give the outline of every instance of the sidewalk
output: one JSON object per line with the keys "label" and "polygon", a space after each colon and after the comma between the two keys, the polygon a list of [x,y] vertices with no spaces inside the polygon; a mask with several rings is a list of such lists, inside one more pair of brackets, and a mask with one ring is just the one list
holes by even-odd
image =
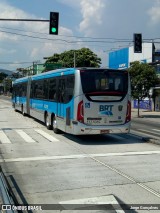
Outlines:
{"label": "sidewalk", "polygon": [[142,119],[146,121],[150,121],[155,122],[160,124],[160,112],[150,111],[149,111],[142,109],[139,110],[140,117],[138,118],[138,109],[136,109],[132,108],[131,111],[131,118],[133,119]]}

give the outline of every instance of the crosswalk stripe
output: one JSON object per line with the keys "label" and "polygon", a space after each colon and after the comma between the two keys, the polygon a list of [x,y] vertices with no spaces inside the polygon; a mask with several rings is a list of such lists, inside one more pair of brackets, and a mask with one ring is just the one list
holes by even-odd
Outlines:
{"label": "crosswalk stripe", "polygon": [[22,130],[15,130],[26,142],[31,143],[35,142],[33,139]]}
{"label": "crosswalk stripe", "polygon": [[[73,210],[77,208],[77,207],[83,210],[85,210],[85,206],[86,207],[88,211],[90,207],[92,211],[95,208],[93,207],[99,205],[102,206],[103,204],[106,209],[108,204],[109,205],[108,208],[111,204],[114,210],[115,209],[115,211],[113,212],[120,213],[124,213],[124,210],[123,212],[122,208],[116,199],[113,195],[104,195],[106,196],[101,196],[95,197],[83,198],[75,200],[61,201],[58,203],[61,205],[67,210]],[[116,209],[114,208],[117,208],[117,211]]]}
{"label": "crosswalk stripe", "polygon": [[42,130],[38,129],[34,129],[35,131],[50,141],[53,142],[59,141],[59,140],[47,133]]}
{"label": "crosswalk stripe", "polygon": [[159,137],[156,137],[155,134],[154,136],[152,131],[148,131],[141,129],[138,130],[140,131],[133,130],[132,129],[130,133],[135,135],[139,137],[147,137],[151,139],[152,138],[158,140],[159,140]]}
{"label": "crosswalk stripe", "polygon": [[153,131],[151,130],[157,131],[154,129],[148,130],[144,129],[140,129],[138,130],[143,131],[148,133],[152,133],[153,135]]}
{"label": "crosswalk stripe", "polygon": [[9,143],[10,145],[11,142],[4,132],[1,130],[0,131],[0,139],[1,143]]}
{"label": "crosswalk stripe", "polygon": [[156,129],[151,129],[158,132],[160,132],[160,130]]}

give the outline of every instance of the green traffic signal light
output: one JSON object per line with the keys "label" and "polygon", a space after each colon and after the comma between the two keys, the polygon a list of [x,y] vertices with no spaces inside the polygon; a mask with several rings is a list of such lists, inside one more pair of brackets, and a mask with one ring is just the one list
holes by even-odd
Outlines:
{"label": "green traffic signal light", "polygon": [[49,33],[54,35],[58,35],[58,31],[59,19],[59,13],[57,12],[50,12],[49,28]]}
{"label": "green traffic signal light", "polygon": [[51,32],[55,33],[57,30],[55,27],[52,27],[51,30]]}

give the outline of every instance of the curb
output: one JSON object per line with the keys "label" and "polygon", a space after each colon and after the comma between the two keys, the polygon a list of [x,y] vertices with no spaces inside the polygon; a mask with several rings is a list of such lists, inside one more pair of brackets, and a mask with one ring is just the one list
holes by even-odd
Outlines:
{"label": "curb", "polygon": [[144,142],[152,143],[158,145],[160,145],[160,139],[158,138],[150,138],[152,137],[148,135],[147,137],[147,135],[145,136],[141,135],[141,132],[139,132],[138,136],[134,130],[131,130],[130,134],[136,136],[138,138],[140,138],[138,139]]}
{"label": "curb", "polygon": [[149,141],[147,142],[152,143],[158,145],[160,145],[160,141],[157,140],[159,139],[156,139],[152,138],[154,139],[149,139]]}

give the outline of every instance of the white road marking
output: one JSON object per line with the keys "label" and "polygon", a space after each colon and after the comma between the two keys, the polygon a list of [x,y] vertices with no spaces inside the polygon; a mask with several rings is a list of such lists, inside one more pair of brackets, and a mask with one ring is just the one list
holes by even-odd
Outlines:
{"label": "white road marking", "polygon": [[34,129],[35,131],[47,139],[52,142],[56,142],[57,141],[58,143],[59,140],[47,133],[42,130],[38,129]]}
{"label": "white road marking", "polygon": [[160,198],[160,193],[159,193],[156,191],[150,188],[142,183],[139,183],[133,178],[128,175],[127,175],[119,170],[99,160],[93,157],[92,158],[93,160],[99,163],[109,169],[115,172],[125,178],[136,184],[147,191],[151,193]]}
{"label": "white road marking", "polygon": [[8,100],[3,100],[1,99],[2,102],[9,104],[11,103],[11,100],[6,101]]}
{"label": "white road marking", "polygon": [[158,129],[151,129],[158,132],[160,132],[160,130]]}
{"label": "white road marking", "polygon": [[34,161],[49,160],[53,160],[70,159],[78,159],[89,158],[100,157],[117,156],[123,156],[140,155],[147,155],[156,154],[160,154],[160,151],[146,151],[142,152],[132,152],[118,153],[114,153],[98,154],[86,154],[74,155],[58,156],[47,156],[35,157],[19,158],[4,159],[0,159],[0,162],[12,162],[29,161]]}
{"label": "white road marking", "polygon": [[137,185],[138,185],[151,193],[160,198],[160,193],[159,193],[147,186],[142,183],[137,183]]}
{"label": "white road marking", "polygon": [[35,142],[33,139],[22,130],[15,130],[26,142],[31,143]]}
{"label": "white road marking", "polygon": [[6,143],[10,144],[11,142],[4,132],[1,130],[0,131],[0,139],[1,143]]}
{"label": "white road marking", "polygon": [[[77,207],[78,204],[80,208],[81,207],[85,207],[85,205],[88,205],[92,207],[92,206],[100,204],[98,205],[104,205],[104,206],[108,204],[109,205],[113,205],[113,209],[115,205],[117,209],[116,211],[116,209],[114,210],[118,213],[124,213],[124,212],[120,206],[116,199],[113,195],[105,195],[107,196],[96,197],[80,199],[75,200],[63,201],[62,201],[58,203],[63,206],[65,209],[69,208],[69,210],[74,209],[78,208]],[[71,205],[68,205],[69,204]]]}

